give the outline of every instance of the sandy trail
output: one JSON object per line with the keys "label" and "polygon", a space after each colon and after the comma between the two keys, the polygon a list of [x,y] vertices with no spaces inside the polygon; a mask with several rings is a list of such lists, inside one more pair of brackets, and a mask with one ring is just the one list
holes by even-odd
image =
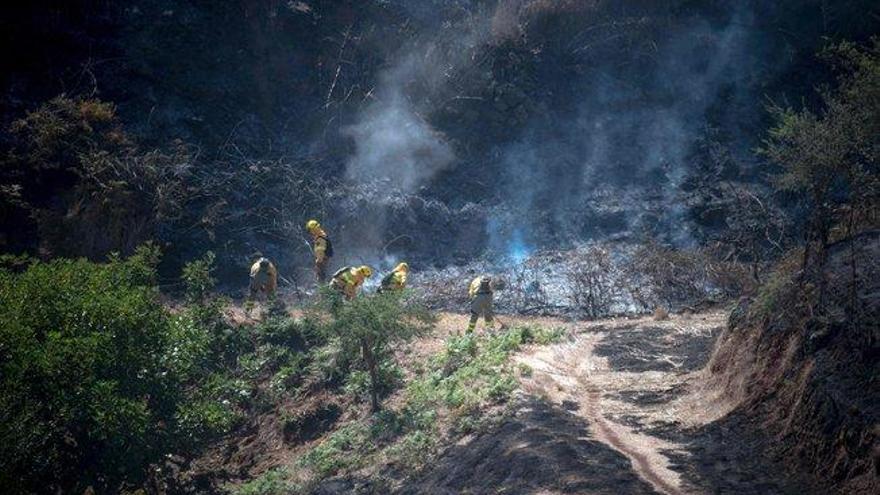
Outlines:
{"label": "sandy trail", "polygon": [[[516,358],[534,370],[532,376],[525,380],[524,387],[526,391],[558,404],[586,420],[593,426],[594,438],[622,454],[631,461],[634,471],[658,492],[673,495],[691,492],[683,488],[679,473],[670,469],[671,462],[666,452],[683,451],[679,446],[669,441],[643,433],[614,419],[624,417],[652,418],[668,420],[676,414],[669,407],[653,408],[617,399],[623,393],[662,393],[687,384],[694,374],[682,370],[682,364],[667,352],[655,352],[631,345],[618,345],[619,352],[627,353],[631,359],[669,364],[671,371],[646,371],[635,373],[618,369],[611,365],[609,358],[597,354],[596,347],[612,333],[648,326],[671,334],[682,333],[682,321],[655,322],[648,320],[606,320],[600,324],[584,325],[577,329],[569,342],[548,347],[535,349]],[[691,318],[685,323],[688,333],[707,333],[723,324],[723,315],[715,313]]]}
{"label": "sandy trail", "polygon": [[[559,319],[510,317],[504,320],[510,325],[533,324],[548,328],[565,327],[568,335],[563,342],[547,346],[529,346],[513,357],[523,386],[508,415],[491,428],[468,435],[447,447],[425,467],[392,492],[406,495],[501,494],[543,495],[572,494],[605,495],[692,494],[805,495],[816,493],[806,483],[789,478],[781,467],[768,460],[766,442],[747,418],[737,413],[728,397],[707,385],[701,370],[708,361],[716,338],[726,322],[726,314],[720,311],[670,317],[664,321],[619,318],[592,322],[572,322]],[[467,323],[466,315],[442,314],[435,333],[414,343],[411,353],[424,356],[440,351],[447,336],[463,331]]]}
{"label": "sandy trail", "polygon": [[[515,358],[532,369],[531,375],[522,379],[524,391],[583,420],[589,427],[589,435],[580,440],[597,441],[627,458],[633,472],[655,492],[669,495],[724,493],[805,493],[811,491],[788,479],[774,466],[764,461],[762,446],[736,431],[733,411],[735,404],[705,385],[702,368],[709,359],[715,338],[726,323],[726,314],[721,311],[674,316],[664,321],[655,321],[651,318],[606,320],[597,322],[571,324],[569,341],[550,346],[530,348]],[[607,486],[595,491],[600,494]]]}

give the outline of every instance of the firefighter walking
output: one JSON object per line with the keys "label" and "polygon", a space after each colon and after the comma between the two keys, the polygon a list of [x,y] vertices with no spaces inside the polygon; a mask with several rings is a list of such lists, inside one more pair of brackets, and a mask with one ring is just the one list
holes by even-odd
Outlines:
{"label": "firefighter walking", "polygon": [[470,298],[470,310],[471,314],[467,332],[473,332],[480,316],[484,318],[487,328],[493,328],[495,319],[493,305],[494,293],[497,287],[490,276],[486,275],[475,277],[470,284],[468,293]]}

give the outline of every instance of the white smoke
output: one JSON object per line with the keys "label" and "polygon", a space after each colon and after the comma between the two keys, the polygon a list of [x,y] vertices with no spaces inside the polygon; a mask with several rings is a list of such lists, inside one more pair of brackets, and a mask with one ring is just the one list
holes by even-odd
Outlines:
{"label": "white smoke", "polygon": [[405,78],[412,68],[394,70],[383,77],[382,89],[378,100],[368,106],[362,113],[359,122],[345,130],[355,141],[355,153],[347,163],[346,178],[358,182],[378,180],[386,181],[393,187],[408,193],[413,192],[451,164],[456,156],[443,135],[431,127],[426,120],[419,115],[404,93]]}

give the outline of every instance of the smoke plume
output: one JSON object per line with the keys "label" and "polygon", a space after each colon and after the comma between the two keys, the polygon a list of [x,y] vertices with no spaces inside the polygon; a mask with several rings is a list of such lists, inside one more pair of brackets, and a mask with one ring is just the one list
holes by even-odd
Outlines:
{"label": "smoke plume", "polygon": [[382,75],[376,100],[363,111],[357,123],[347,129],[347,134],[355,141],[355,154],[348,162],[346,170],[347,179],[358,182],[378,180],[386,182],[392,187],[408,193],[415,191],[452,163],[455,158],[454,152],[441,133],[434,129],[419,113],[405,91],[407,83],[427,71],[422,58],[412,53],[391,70]]}

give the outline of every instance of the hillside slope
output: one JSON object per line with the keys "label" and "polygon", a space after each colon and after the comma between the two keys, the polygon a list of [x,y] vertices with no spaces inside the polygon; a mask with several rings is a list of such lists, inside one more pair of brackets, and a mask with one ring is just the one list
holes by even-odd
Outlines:
{"label": "hillside slope", "polygon": [[824,306],[815,304],[817,288],[805,282],[793,263],[781,268],[757,298],[743,301],[734,312],[707,369],[707,379],[737,401],[752,427],[770,434],[778,456],[797,468],[813,474],[842,493],[877,493],[880,489],[880,358],[880,242],[876,231],[863,234],[850,242],[839,242],[831,246],[825,273],[828,284]]}

